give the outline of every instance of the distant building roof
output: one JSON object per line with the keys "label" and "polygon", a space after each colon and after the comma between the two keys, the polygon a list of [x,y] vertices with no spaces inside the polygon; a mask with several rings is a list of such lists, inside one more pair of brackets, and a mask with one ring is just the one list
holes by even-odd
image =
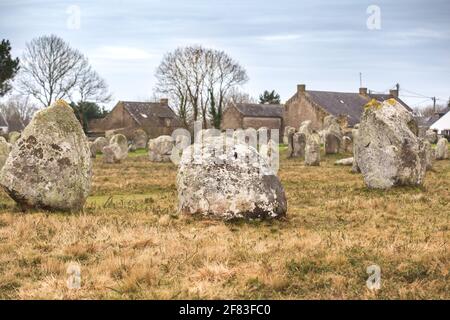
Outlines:
{"label": "distant building roof", "polygon": [[172,118],[177,118],[175,113],[166,103],[158,102],[142,102],[122,101],[118,101],[123,104],[123,106],[135,120],[137,122],[143,126],[151,117]]}
{"label": "distant building roof", "polygon": [[441,117],[435,122],[430,126],[430,129],[437,130],[441,133],[444,131],[450,131],[450,112],[449,110],[446,114]]}
{"label": "distant building roof", "polygon": [[245,116],[250,117],[274,117],[283,118],[283,105],[265,104],[238,103],[234,105],[239,112]]}
{"label": "distant building roof", "polygon": [[391,98],[395,99],[409,111],[413,110],[404,102],[401,99],[390,94],[373,94],[369,93],[366,95],[358,93],[324,91],[304,90],[307,97],[330,114],[336,116],[348,116],[348,125],[352,126],[360,122],[360,119],[363,112],[363,106],[368,103],[372,98],[382,102]]}

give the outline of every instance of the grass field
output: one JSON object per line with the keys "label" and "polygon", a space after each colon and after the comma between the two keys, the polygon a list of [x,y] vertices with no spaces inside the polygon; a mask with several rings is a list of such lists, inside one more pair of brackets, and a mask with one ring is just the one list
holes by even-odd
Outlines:
{"label": "grass field", "polygon": [[[102,164],[100,157],[95,160],[92,192],[82,213],[19,212],[5,193],[0,192],[0,299],[137,299],[207,299],[211,298],[278,299],[429,299],[433,298],[450,299],[450,254],[449,250],[450,186],[450,160],[436,162],[434,170],[427,173],[425,185],[421,188],[398,188],[388,191],[366,190],[360,175],[350,173],[349,167],[337,167],[332,164],[337,157],[324,157],[321,167],[305,167],[300,159],[286,159],[283,151],[279,175],[286,190],[288,202],[288,217],[281,221],[226,222],[197,219],[176,215],[177,197],[175,184],[176,168],[173,164],[155,164],[148,161],[142,151],[138,151],[121,164]],[[366,268],[373,264],[381,266],[381,290],[373,292],[366,288]],[[75,261],[81,266],[81,289],[68,289],[66,284],[68,264]]]}

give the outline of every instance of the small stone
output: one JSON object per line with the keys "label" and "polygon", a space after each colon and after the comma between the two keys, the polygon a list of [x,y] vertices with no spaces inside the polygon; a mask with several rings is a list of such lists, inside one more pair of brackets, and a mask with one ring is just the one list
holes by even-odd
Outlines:
{"label": "small stone", "polygon": [[148,156],[150,161],[155,162],[169,162],[172,151],[174,147],[175,143],[174,139],[170,136],[166,135],[162,135],[157,138],[149,140],[148,145]]}

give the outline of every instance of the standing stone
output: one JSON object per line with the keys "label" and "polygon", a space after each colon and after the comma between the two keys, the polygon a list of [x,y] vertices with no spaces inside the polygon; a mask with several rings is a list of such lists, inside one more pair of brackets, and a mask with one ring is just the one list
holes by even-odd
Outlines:
{"label": "standing stone", "polygon": [[23,209],[36,208],[70,211],[82,208],[90,191],[92,174],[90,153],[88,141],[71,107],[65,101],[59,100],[51,106],[38,111],[23,132],[9,156],[0,174],[0,183],[5,190]]}
{"label": "standing stone", "polygon": [[106,163],[110,164],[115,163],[120,163],[123,154],[122,150],[117,143],[113,143],[113,144],[106,146],[102,149],[103,157],[103,162]]}
{"label": "standing stone", "polygon": [[433,165],[434,155],[434,150],[433,150],[430,142],[426,140],[424,142],[425,154],[426,164],[426,168],[427,170],[431,170]]}
{"label": "standing stone", "polygon": [[325,154],[335,154],[340,152],[341,150],[342,139],[343,135],[342,130],[336,118],[331,115],[329,115],[324,118],[324,134]]}
{"label": "standing stone", "polygon": [[327,131],[325,133],[325,153],[328,154],[335,154],[339,153],[341,146],[341,140],[335,133]]}
{"label": "standing stone", "polygon": [[[285,193],[280,181],[273,171],[254,148],[241,144],[235,144],[224,146],[219,156],[216,151],[220,141],[216,142],[212,139],[205,144],[186,148],[182,156],[177,176],[177,185],[179,204],[179,211],[184,214],[208,216],[226,220],[238,218],[250,219],[257,218],[277,218],[285,215],[287,208]],[[194,151],[198,146],[201,156],[194,160]]]}
{"label": "standing stone", "polygon": [[5,140],[5,138],[0,136],[0,169],[2,168],[6,161],[10,152],[11,152],[12,145]]}
{"label": "standing stone", "polygon": [[148,140],[148,136],[146,132],[142,129],[139,129],[135,130],[133,135],[132,144],[133,145],[135,149],[142,149],[146,148]]}
{"label": "standing stone", "polygon": [[294,127],[286,126],[284,130],[283,141],[283,142],[285,145],[289,145],[290,143],[290,142],[289,138],[291,134],[295,133],[295,129]]}
{"label": "standing stone", "polygon": [[360,170],[357,163],[358,155],[357,140],[359,137],[359,124],[356,124],[352,130],[353,144],[352,150],[353,148],[353,162],[351,171],[354,173],[358,173],[361,171]]}
{"label": "standing stone", "polygon": [[[170,162],[170,156],[172,152],[174,145],[174,139],[170,136],[166,135],[162,135],[157,138],[149,140],[148,145],[148,156],[150,161],[155,162]],[[206,137],[203,138],[206,140]]]}
{"label": "standing stone", "polygon": [[311,134],[312,132],[311,124],[312,124],[311,120],[307,120],[302,122],[299,128],[299,132],[305,134],[307,136]]}
{"label": "standing stone", "polygon": [[425,138],[428,142],[432,144],[436,144],[438,140],[438,135],[436,131],[430,129],[425,132]]}
{"label": "standing stone", "polygon": [[397,185],[421,185],[424,180],[426,169],[425,147],[423,141],[415,133],[416,124],[412,114],[408,112],[393,98],[380,103],[374,100],[367,104],[361,120],[357,142],[357,163],[363,176],[365,184],[370,188],[387,189]]}
{"label": "standing stone", "polygon": [[296,132],[295,133],[295,128],[293,128],[287,132],[288,150],[288,157],[292,157],[294,153],[294,136]]}
{"label": "standing stone", "polygon": [[16,131],[11,131],[13,132],[10,132],[8,136],[8,140],[10,144],[14,145],[16,141],[20,138],[21,134],[20,133]]}
{"label": "standing stone", "polygon": [[320,164],[320,137],[318,133],[314,132],[312,134],[308,136],[306,143],[305,152],[305,165],[310,166],[319,166]]}
{"label": "standing stone", "polygon": [[352,138],[351,138],[348,136],[343,136],[342,141],[342,151],[346,153],[352,153],[353,151],[353,143]]}
{"label": "standing stone", "polygon": [[102,152],[103,148],[109,144],[107,139],[104,137],[99,137],[95,139],[90,146],[91,148],[91,154],[92,158],[95,158],[97,153]]}
{"label": "standing stone", "polygon": [[307,135],[303,133],[297,132],[298,133],[294,133],[292,140],[292,150],[291,157],[304,157],[305,155],[305,150]]}
{"label": "standing stone", "polygon": [[436,150],[436,160],[442,160],[447,159],[449,158],[448,151],[448,142],[446,138],[440,138],[437,143]]}
{"label": "standing stone", "polygon": [[[110,141],[110,145],[116,144],[120,148],[120,152],[115,152],[115,156],[119,162],[125,159],[128,155],[128,142],[126,137],[122,134],[116,134],[111,137]],[[115,148],[113,148],[117,151],[119,149]]]}
{"label": "standing stone", "polygon": [[115,130],[106,130],[105,133],[105,138],[107,139],[108,143],[115,134]]}

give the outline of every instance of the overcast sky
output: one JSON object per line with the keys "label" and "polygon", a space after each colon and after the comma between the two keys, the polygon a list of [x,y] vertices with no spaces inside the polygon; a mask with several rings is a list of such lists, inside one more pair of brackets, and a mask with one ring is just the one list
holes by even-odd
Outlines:
{"label": "overcast sky", "polygon": [[[20,56],[27,42],[34,37],[53,33],[63,38],[86,55],[94,67],[107,81],[115,100],[136,100],[150,98],[155,84],[154,72],[164,53],[180,46],[196,44],[224,50],[245,67],[250,79],[243,89],[256,97],[265,89],[276,89],[284,102],[295,93],[297,83],[306,83],[307,89],[356,92],[359,86],[359,72],[363,73],[363,85],[374,91],[386,91],[399,82],[402,89],[411,91],[415,94],[401,90],[406,100],[413,106],[424,102],[425,98],[412,98],[405,95],[437,96],[442,104],[450,97],[450,0],[407,0],[385,1],[346,0],[334,1],[317,0],[313,1],[208,0],[94,1],[42,1],[0,0],[0,37],[9,39],[13,47],[13,53]],[[380,29],[369,29],[366,22],[372,14],[366,11],[371,4],[380,7]],[[75,22],[77,9],[80,13],[80,25]]]}

